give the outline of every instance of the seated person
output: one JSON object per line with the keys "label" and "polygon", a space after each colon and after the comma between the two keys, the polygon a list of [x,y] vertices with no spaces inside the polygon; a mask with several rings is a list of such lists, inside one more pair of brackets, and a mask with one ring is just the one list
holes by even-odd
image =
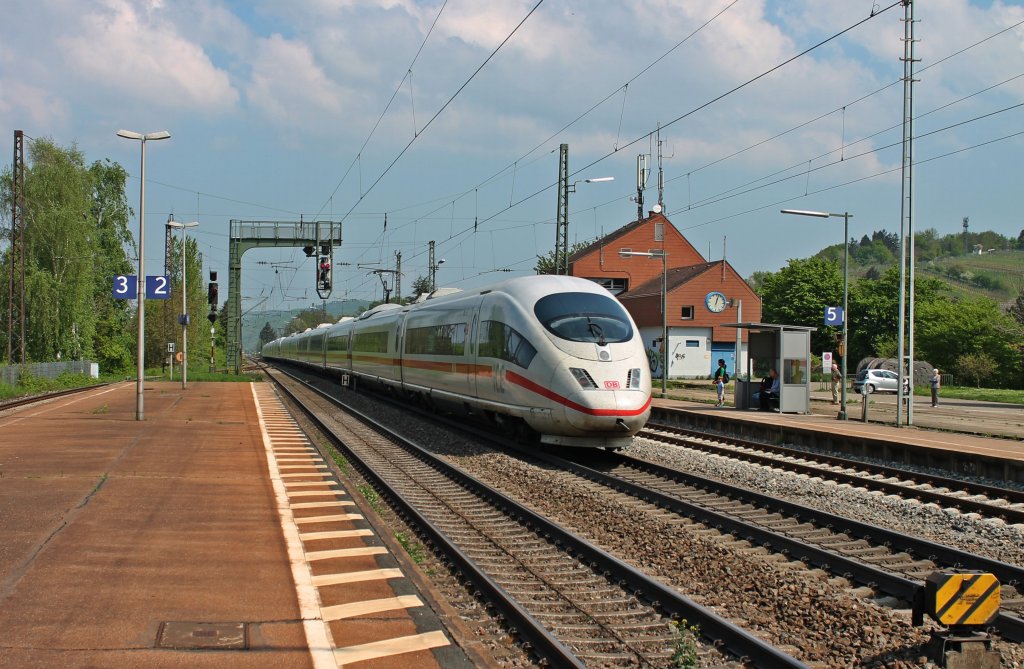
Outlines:
{"label": "seated person", "polygon": [[764,378],[761,382],[760,391],[754,395],[754,400],[758,402],[761,411],[767,411],[771,410],[773,406],[777,407],[779,398],[780,382],[777,370],[773,368],[769,371],[769,376]]}

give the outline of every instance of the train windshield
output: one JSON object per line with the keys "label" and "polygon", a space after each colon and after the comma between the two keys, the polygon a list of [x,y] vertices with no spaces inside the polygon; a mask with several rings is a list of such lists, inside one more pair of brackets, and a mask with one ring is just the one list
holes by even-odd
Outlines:
{"label": "train windshield", "polygon": [[590,293],[572,292],[549,295],[540,299],[537,303],[534,310],[538,319],[547,330],[559,338],[577,342],[592,342],[601,345],[630,341],[633,335],[631,323],[627,313],[617,301],[609,296]]}

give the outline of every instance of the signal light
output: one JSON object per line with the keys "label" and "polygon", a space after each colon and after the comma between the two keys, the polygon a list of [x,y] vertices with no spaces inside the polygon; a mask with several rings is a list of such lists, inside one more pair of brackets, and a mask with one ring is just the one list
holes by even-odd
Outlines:
{"label": "signal light", "polygon": [[314,257],[316,248],[312,245],[307,245],[303,247],[304,254],[308,257]]}
{"label": "signal light", "polygon": [[213,270],[209,270],[209,279],[212,283],[217,281],[217,271]]}
{"label": "signal light", "polygon": [[327,256],[330,255],[331,247],[330,243],[321,243],[321,255]]}
{"label": "signal light", "polygon": [[208,302],[211,306],[216,307],[218,300],[218,284],[215,282],[210,282],[208,288]]}
{"label": "signal light", "polygon": [[319,266],[317,276],[317,290],[328,291],[331,289],[331,262],[329,257],[324,256],[319,259]]}
{"label": "signal light", "polygon": [[212,325],[217,319],[217,314],[215,311],[211,311],[208,315],[208,319],[211,323]]}

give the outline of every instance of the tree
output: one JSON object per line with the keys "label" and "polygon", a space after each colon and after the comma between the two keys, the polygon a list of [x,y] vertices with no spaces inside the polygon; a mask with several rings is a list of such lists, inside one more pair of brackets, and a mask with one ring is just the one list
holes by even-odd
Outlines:
{"label": "tree", "polygon": [[[131,273],[125,245],[131,239],[126,226],[130,214],[124,191],[126,173],[119,165],[101,161],[87,167],[82,153],[74,146],[61,148],[47,138],[29,143],[24,187],[26,352],[28,360],[43,361],[62,358],[98,359],[105,373],[129,370],[132,361],[131,308],[126,301],[114,301],[110,286],[113,275]],[[0,192],[3,202],[9,202],[12,180],[9,168],[0,178]],[[2,291],[0,302],[4,310],[8,309],[6,291]],[[3,264],[9,268],[11,248],[7,247]]]}
{"label": "tree", "polygon": [[1024,291],[1023,289],[1016,299],[1014,304],[1009,307],[1008,312],[1010,316],[1016,320],[1018,324],[1024,326]]}
{"label": "tree", "polygon": [[[537,256],[537,261],[534,269],[537,274],[555,274],[555,250],[553,249],[543,256]],[[570,257],[589,246],[593,242],[589,241],[580,241],[573,244],[569,247],[568,253]]]}
{"label": "tree", "polygon": [[422,294],[431,292],[431,283],[429,277],[420,276],[412,282],[410,300],[414,300]]}
{"label": "tree", "polygon": [[297,332],[302,332],[309,328],[314,328],[325,321],[327,317],[323,309],[317,308],[309,308],[301,311],[293,317],[291,321],[286,325],[283,334],[284,337]]}
{"label": "tree", "polygon": [[260,347],[262,347],[278,338],[276,331],[274,329],[269,322],[266,322],[259,334]]}
{"label": "tree", "polygon": [[966,354],[958,357],[954,367],[958,379],[973,382],[977,388],[981,387],[983,380],[988,388],[995,385],[992,381],[996,374],[997,364],[990,356],[983,352]]}
{"label": "tree", "polygon": [[842,328],[822,326],[826,306],[842,306],[843,278],[840,269],[835,263],[816,257],[807,259],[791,259],[787,266],[775,273],[765,276],[762,281],[760,295],[762,299],[762,317],[765,322],[816,327],[817,331],[812,333],[812,351],[835,350],[835,337]]}

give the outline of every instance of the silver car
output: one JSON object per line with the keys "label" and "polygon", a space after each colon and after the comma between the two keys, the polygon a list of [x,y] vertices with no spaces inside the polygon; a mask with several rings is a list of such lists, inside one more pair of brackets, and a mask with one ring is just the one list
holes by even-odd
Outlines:
{"label": "silver car", "polygon": [[853,391],[860,394],[864,389],[869,394],[876,392],[876,391],[897,393],[898,389],[898,377],[896,373],[888,370],[880,369],[861,370],[857,375],[853,383]]}

